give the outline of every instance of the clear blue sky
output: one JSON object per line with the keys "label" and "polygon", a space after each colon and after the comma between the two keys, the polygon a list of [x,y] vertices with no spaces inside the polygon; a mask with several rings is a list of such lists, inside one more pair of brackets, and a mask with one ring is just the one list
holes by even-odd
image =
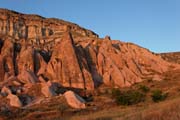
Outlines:
{"label": "clear blue sky", "polygon": [[98,34],[102,37],[106,35],[110,35],[112,39],[116,39],[135,43],[147,48],[155,52],[180,51],[180,0],[0,0],[0,7],[18,11],[18,12],[39,14],[46,17],[54,17],[59,18],[73,22],[79,24],[79,25],[92,30]]}

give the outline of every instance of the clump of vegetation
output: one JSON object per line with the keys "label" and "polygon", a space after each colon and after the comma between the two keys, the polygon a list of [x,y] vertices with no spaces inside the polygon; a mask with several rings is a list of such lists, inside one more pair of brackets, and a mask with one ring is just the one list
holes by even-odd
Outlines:
{"label": "clump of vegetation", "polygon": [[112,91],[112,95],[116,100],[117,104],[122,105],[131,105],[136,104],[140,102],[143,102],[145,99],[145,95],[142,93],[136,90],[132,90],[124,91],[123,92],[118,89],[113,89]]}
{"label": "clump of vegetation", "polygon": [[162,101],[166,99],[168,94],[167,93],[163,93],[161,90],[157,89],[157,90],[152,91],[152,95],[151,96],[153,101],[156,102]]}
{"label": "clump of vegetation", "polygon": [[145,93],[149,92],[151,90],[146,86],[144,85],[140,85],[139,87],[139,91],[140,90]]}
{"label": "clump of vegetation", "polygon": [[118,89],[114,89],[116,88],[112,89],[112,97],[114,98],[118,97],[121,93],[122,92]]}

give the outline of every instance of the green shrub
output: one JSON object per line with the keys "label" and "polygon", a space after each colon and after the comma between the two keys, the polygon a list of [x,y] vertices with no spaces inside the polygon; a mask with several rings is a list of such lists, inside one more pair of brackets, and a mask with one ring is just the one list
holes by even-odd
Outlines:
{"label": "green shrub", "polygon": [[119,90],[113,90],[112,95],[116,100],[117,104],[122,105],[131,105],[136,104],[145,100],[145,95],[142,93],[138,91],[134,90],[130,90],[122,92]]}
{"label": "green shrub", "polygon": [[150,89],[146,86],[144,85],[140,85],[139,87],[139,91],[140,90],[145,93],[149,92]]}
{"label": "green shrub", "polygon": [[112,89],[112,97],[116,98],[117,97],[119,96],[121,92],[120,91],[119,89],[114,89],[116,88]]}
{"label": "green shrub", "polygon": [[167,95],[167,93],[163,93],[162,91],[157,89],[157,90],[152,91],[152,95],[151,96],[153,101],[156,102],[162,101],[166,99]]}

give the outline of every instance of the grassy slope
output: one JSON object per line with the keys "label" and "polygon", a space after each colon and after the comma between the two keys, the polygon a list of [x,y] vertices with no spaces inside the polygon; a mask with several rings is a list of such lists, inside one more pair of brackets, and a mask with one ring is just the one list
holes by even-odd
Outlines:
{"label": "grassy slope", "polygon": [[136,106],[126,107],[119,107],[111,108],[99,112],[86,115],[82,116],[75,116],[70,119],[73,120],[111,120],[180,120],[180,97],[179,97],[172,100],[168,100],[163,102],[151,104],[149,105]]}
{"label": "grassy slope", "polygon": [[[130,106],[116,106],[111,108],[107,108],[101,111],[93,113],[91,113],[87,115],[81,115],[79,116],[77,115],[71,118],[71,120],[82,120],[83,117],[83,120],[180,120],[180,88],[179,90],[180,82],[180,70],[175,70],[177,71],[170,71],[165,74],[165,79],[162,81],[147,81],[139,84],[144,85],[145,85],[149,87],[151,92],[152,91],[158,89],[162,90],[164,92],[168,93],[168,96],[166,100],[158,103],[154,103],[151,99],[151,93],[152,92],[147,93],[146,101],[142,103],[136,105]],[[138,84],[133,86],[129,89],[136,89],[138,88],[136,87],[140,85]]]}

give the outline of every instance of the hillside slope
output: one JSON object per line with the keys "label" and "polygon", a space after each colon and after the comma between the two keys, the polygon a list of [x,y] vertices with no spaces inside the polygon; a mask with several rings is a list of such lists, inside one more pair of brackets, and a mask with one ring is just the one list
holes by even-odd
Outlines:
{"label": "hillside slope", "polygon": [[[29,15],[3,9],[0,9],[0,87],[1,91],[0,100],[0,106],[7,108],[7,107],[12,106],[21,108],[22,107],[28,108],[28,107],[36,104],[41,105],[40,103],[44,101],[46,102],[52,100],[52,101],[61,98],[66,91],[70,90],[80,95],[81,96],[76,95],[72,98],[77,98],[83,101],[80,97],[89,98],[87,97],[97,95],[97,91],[102,88],[120,88],[129,87],[137,83],[145,81],[162,81],[166,79],[164,73],[179,69],[180,65],[166,61],[159,55],[157,55],[146,49],[132,43],[128,43],[116,40],[112,40],[108,35],[104,38],[99,38],[98,35],[91,31],[83,28],[75,24],[58,19],[46,18],[36,15]],[[85,106],[85,103],[81,103],[82,106]]]}
{"label": "hillside slope", "polygon": [[172,52],[170,53],[160,53],[160,55],[161,55],[163,59],[167,60],[169,62],[180,64],[180,52]]}

